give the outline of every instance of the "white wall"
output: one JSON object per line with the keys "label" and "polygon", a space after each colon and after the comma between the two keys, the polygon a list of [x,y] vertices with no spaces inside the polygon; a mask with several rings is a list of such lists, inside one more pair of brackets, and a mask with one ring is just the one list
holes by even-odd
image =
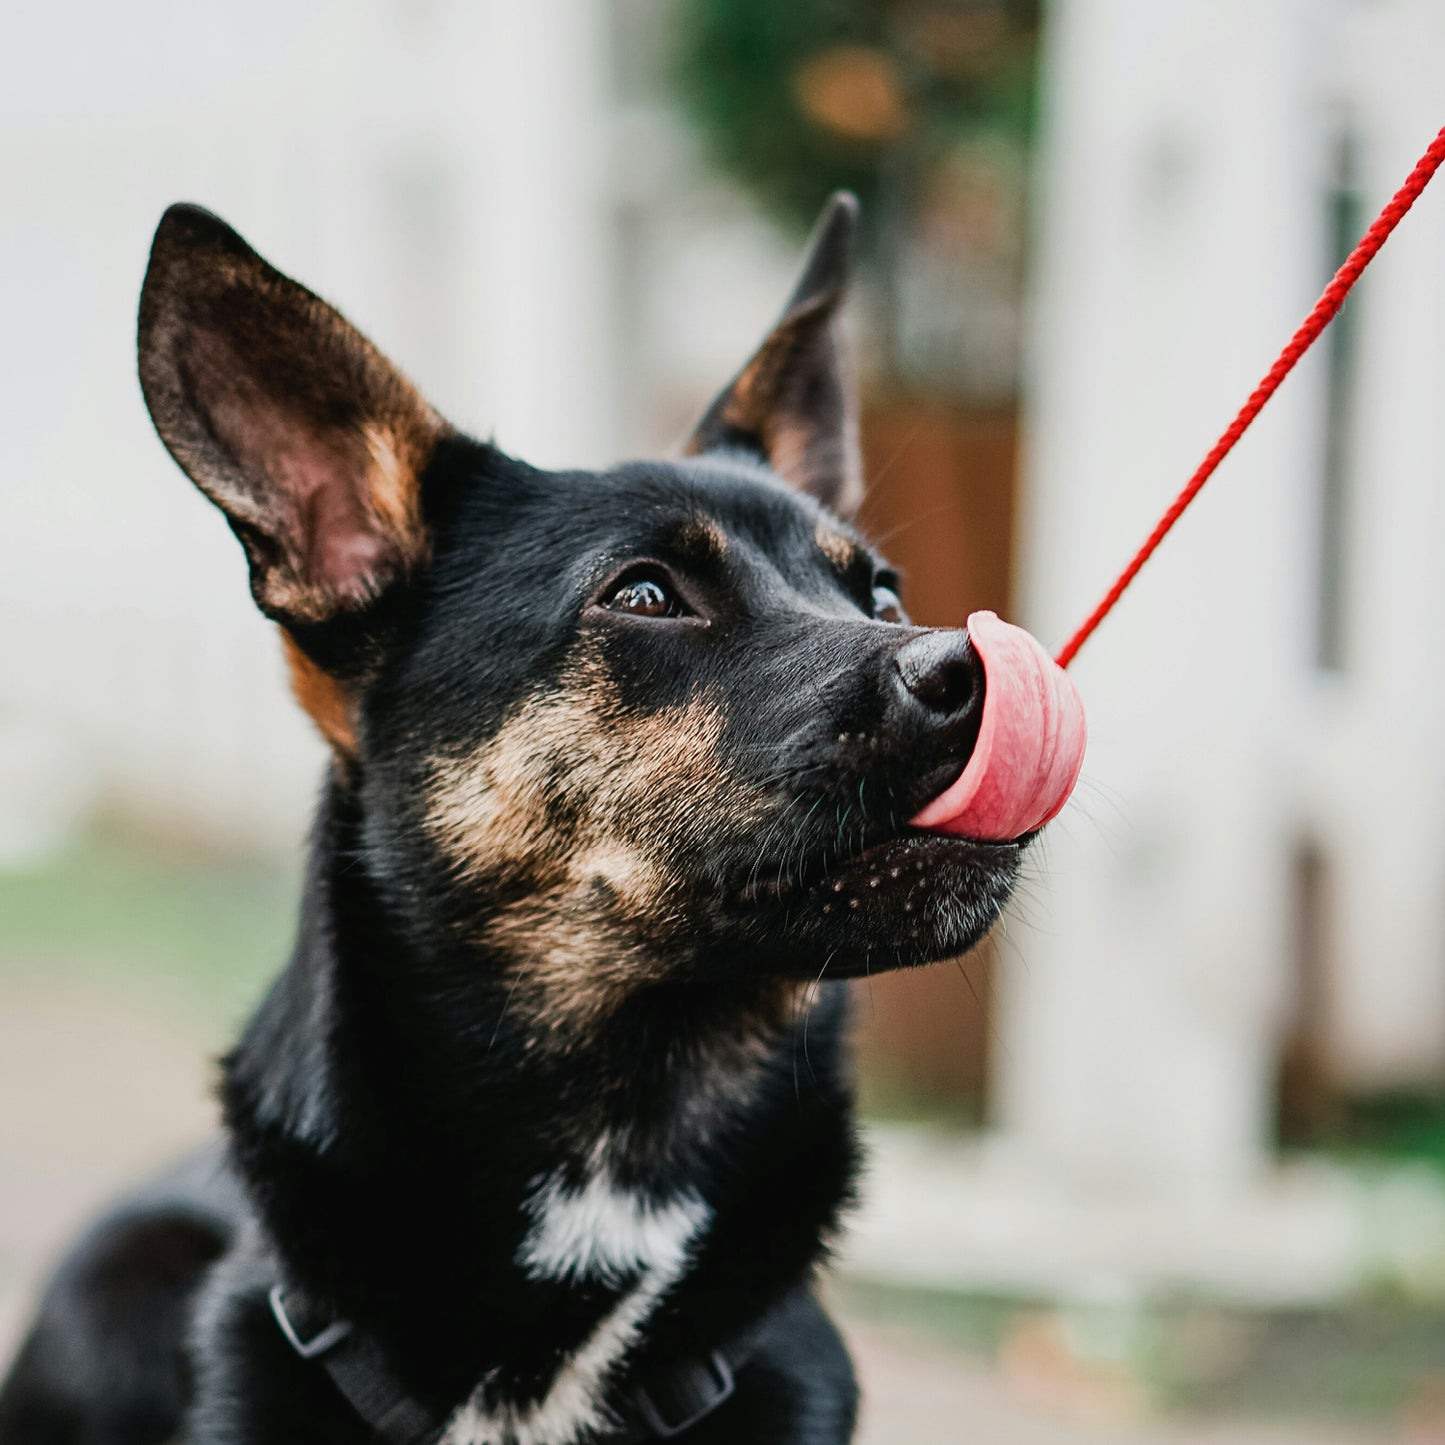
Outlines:
{"label": "white wall", "polygon": [[[1421,661],[1440,641],[1439,409],[1424,393],[1445,384],[1441,321],[1443,191],[1427,197],[1381,258],[1362,317],[1360,455],[1353,484],[1364,511],[1351,532],[1351,639],[1363,663],[1338,678],[1317,676],[1311,661],[1325,382],[1322,356],[1303,363],[1074,667],[1090,716],[1091,746],[1078,799],[1046,846],[1041,880],[1016,927],[1002,989],[1001,1120],[1030,1151],[1070,1175],[1137,1187],[1231,1188],[1256,1171],[1268,1135],[1277,1044],[1290,1001],[1292,859],[1302,837],[1318,837],[1339,883],[1335,921],[1337,1062],[1353,1081],[1370,1057],[1396,1075],[1407,1056],[1437,1072],[1445,1061],[1440,893],[1439,761],[1429,755],[1445,687]],[[1349,106],[1366,141],[1365,192],[1373,215],[1437,129],[1445,30],[1425,4],[1327,5],[1294,0],[1057,0],[1049,48],[1037,279],[1030,371],[1024,596],[1028,620],[1044,639],[1059,642],[1087,611],[1252,388],[1317,294],[1330,269],[1323,210],[1332,127]]]}
{"label": "white wall", "polygon": [[134,378],[134,309],[151,232],[166,203],[194,199],[224,214],[269,258],[334,301],[404,365],[451,416],[544,464],[602,462],[614,452],[612,267],[605,115],[608,58],[605,8],[584,0],[436,0],[426,5],[376,0],[251,0],[248,4],[138,0],[133,5],[26,6],[8,17],[0,61],[0,369],[7,423],[0,431],[0,746],[11,783],[0,809],[20,807],[18,776],[68,756],[59,768],[182,828],[285,847],[298,833],[318,777],[321,751],[285,695],[276,642],[249,602],[240,552],[221,521],[169,462],[149,426]]}
{"label": "white wall", "polygon": [[[1341,1076],[1363,1087],[1438,1081],[1445,1070],[1445,686],[1439,659],[1445,644],[1445,408],[1445,187],[1438,179],[1401,225],[1361,286],[1358,318],[1360,358],[1348,575],[1348,666],[1341,679],[1314,679],[1300,793],[1306,817],[1334,850],[1339,934],[1331,981],[1330,1035]],[[1443,121],[1440,77],[1445,66],[1445,10],[1424,0],[1387,5],[1342,7],[1328,56],[1328,74],[1363,135],[1362,182],[1374,208],[1393,192]]]}

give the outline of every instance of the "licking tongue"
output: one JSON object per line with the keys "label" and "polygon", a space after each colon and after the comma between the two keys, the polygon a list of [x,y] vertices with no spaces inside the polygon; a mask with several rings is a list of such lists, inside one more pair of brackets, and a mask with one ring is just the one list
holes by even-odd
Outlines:
{"label": "licking tongue", "polygon": [[971,614],[966,627],[986,675],[983,715],[974,751],[959,777],[911,820],[912,825],[981,841],[1008,841],[1039,828],[1061,811],[1079,776],[1086,745],[1086,726],[1081,702],[1069,678],[1031,634],[999,619],[990,610]]}

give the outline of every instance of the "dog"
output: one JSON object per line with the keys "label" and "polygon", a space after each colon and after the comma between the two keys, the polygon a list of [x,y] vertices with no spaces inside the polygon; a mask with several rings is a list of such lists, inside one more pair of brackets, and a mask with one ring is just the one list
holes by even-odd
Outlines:
{"label": "dog", "polygon": [[455,429],[334,309],[263,261],[227,224],[192,205],[168,209],[156,234],[139,306],[139,375],[150,414],[171,456],[224,515],[245,551],[255,603],[279,628],[296,694],[332,751],[311,843],[295,952],[222,1066],[224,1136],[103,1218],[57,1272],[0,1396],[3,1445],[273,1444],[565,1445],[675,1438],[694,1444],[835,1445],[852,1437],[858,1393],[846,1348],[814,1292],[860,1168],[846,1036],[848,979],[955,957],[981,941],[1009,896],[1026,842],[976,843],[906,822],[960,773],[977,739],[986,678],[965,631],[911,626],[893,572],[853,526],[862,488],[853,395],[839,334],[857,204],[840,194],[827,206],[783,315],[673,458],[589,471],[543,472]]}

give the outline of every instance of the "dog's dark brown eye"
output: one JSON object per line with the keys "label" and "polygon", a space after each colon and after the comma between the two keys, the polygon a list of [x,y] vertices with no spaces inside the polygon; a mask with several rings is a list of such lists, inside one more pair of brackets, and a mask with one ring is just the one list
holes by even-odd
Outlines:
{"label": "dog's dark brown eye", "polygon": [[889,623],[902,623],[907,619],[902,604],[896,591],[890,586],[881,584],[874,587],[873,595],[873,614],[876,619]]}
{"label": "dog's dark brown eye", "polygon": [[643,575],[626,580],[613,591],[603,604],[610,610],[648,618],[676,617],[682,614],[683,609],[676,595],[664,579],[655,575]]}

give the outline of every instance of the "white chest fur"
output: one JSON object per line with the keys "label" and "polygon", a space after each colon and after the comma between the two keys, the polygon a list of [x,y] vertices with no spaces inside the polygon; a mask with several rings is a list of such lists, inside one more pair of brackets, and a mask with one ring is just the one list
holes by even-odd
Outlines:
{"label": "white chest fur", "polygon": [[568,1445],[607,1422],[602,1398],[606,1383],[638,1338],[652,1311],[683,1274],[693,1249],[711,1217],[708,1205],[691,1193],[658,1200],[619,1188],[605,1171],[598,1171],[579,1189],[555,1177],[541,1182],[526,1205],[532,1222],[519,1251],[518,1262],[531,1279],[553,1282],[594,1282],[615,1287],[635,1275],[637,1280],[560,1368],[544,1398],[526,1406],[511,1406],[489,1402],[485,1385],[454,1415],[441,1445]]}

